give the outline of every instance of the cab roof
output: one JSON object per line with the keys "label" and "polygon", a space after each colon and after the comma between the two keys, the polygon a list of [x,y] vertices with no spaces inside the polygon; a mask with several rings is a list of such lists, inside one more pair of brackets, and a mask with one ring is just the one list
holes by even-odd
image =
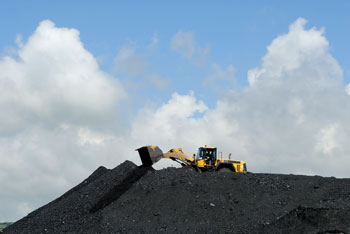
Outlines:
{"label": "cab roof", "polygon": [[206,145],[198,148],[211,149],[216,149],[216,147],[210,147]]}

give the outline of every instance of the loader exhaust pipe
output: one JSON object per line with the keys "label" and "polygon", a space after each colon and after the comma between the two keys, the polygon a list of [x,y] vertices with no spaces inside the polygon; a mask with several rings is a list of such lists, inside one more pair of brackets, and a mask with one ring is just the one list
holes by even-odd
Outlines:
{"label": "loader exhaust pipe", "polygon": [[145,167],[149,167],[151,166],[158,161],[163,157],[163,153],[161,149],[157,146],[151,145],[147,145],[149,146],[144,146],[135,150],[138,151],[138,152],[142,162],[142,165]]}

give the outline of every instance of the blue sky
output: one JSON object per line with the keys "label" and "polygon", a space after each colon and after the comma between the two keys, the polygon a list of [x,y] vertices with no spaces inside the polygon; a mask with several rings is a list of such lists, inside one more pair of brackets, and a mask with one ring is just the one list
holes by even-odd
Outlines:
{"label": "blue sky", "polygon": [[[9,1],[0,1],[0,184],[0,221],[14,221],[52,200],[83,180],[101,165],[112,168],[126,160],[141,164],[134,149],[144,145],[159,145],[163,152],[179,146],[189,155],[195,154],[199,145],[217,146],[224,156],[231,152],[235,159],[246,161],[250,172],[298,174],[349,177],[350,149],[350,60],[349,1],[191,1],[150,1],[144,2],[98,1]],[[155,167],[174,165],[171,161],[162,160]]]}

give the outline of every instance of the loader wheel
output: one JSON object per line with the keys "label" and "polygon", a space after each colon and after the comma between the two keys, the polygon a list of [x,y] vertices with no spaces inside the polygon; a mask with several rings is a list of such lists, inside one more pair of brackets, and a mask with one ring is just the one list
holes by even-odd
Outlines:
{"label": "loader wheel", "polygon": [[220,169],[217,171],[220,173],[224,172],[227,173],[232,173],[233,172],[230,168],[224,167]]}

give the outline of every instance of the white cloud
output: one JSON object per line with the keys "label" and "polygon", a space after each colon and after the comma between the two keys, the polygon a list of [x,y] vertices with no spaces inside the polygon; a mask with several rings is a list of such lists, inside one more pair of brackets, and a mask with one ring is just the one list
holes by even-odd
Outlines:
{"label": "white cloud", "polygon": [[110,77],[98,69],[98,65],[92,55],[84,49],[79,39],[79,32],[73,29],[61,28],[56,28],[51,21],[43,21],[25,45],[18,50],[18,59],[11,57],[2,57],[0,64],[0,90],[2,94],[0,98],[0,108],[8,110],[1,115],[0,134],[14,133],[31,124],[49,124],[59,122],[91,123],[104,118],[107,112],[121,100],[127,96],[117,80]]}
{"label": "white cloud", "polygon": [[348,95],[350,96],[350,84],[348,84],[345,89]]}
{"label": "white cloud", "polygon": [[321,152],[325,154],[329,154],[332,153],[333,150],[339,146],[337,141],[336,138],[338,136],[339,128],[338,124],[331,124],[319,130],[319,131],[317,135],[317,142],[315,146],[315,148],[317,152]]}
{"label": "white cloud", "polygon": [[171,41],[171,47],[174,51],[178,52],[188,59],[191,59],[193,56],[196,50],[196,43],[194,37],[194,33],[192,32],[186,32],[178,31],[173,37]]}
{"label": "white cloud", "polygon": [[303,123],[306,121],[306,117],[304,113],[305,112],[304,108],[304,103],[302,99],[298,97],[293,97],[288,101],[287,106],[288,114],[292,117],[296,118],[295,119],[296,124],[298,124],[298,125]]}
{"label": "white cloud", "polygon": [[18,34],[16,37],[15,41],[18,47],[21,48],[23,47],[23,40],[22,42],[23,38],[22,35]]}
{"label": "white cloud", "polygon": [[109,136],[110,132],[117,129],[115,122],[119,119],[118,107],[127,96],[121,84],[115,79],[100,70],[95,58],[82,46],[77,29],[57,28],[50,20],[44,20],[24,44],[18,36],[16,40],[19,47],[15,56],[9,55],[0,58],[0,107],[1,111],[0,120],[0,183],[2,187],[0,193],[0,200],[2,205],[0,211],[0,220],[14,220],[34,208],[54,198],[86,176],[102,162],[115,162],[120,160],[108,158],[113,154],[107,152],[114,148],[111,141],[116,139],[116,134]]}
{"label": "white cloud", "polygon": [[159,74],[155,73],[147,73],[143,75],[146,79],[150,81],[150,83],[154,85],[157,89],[162,91],[167,89],[171,83],[171,79],[170,81],[169,77],[165,77]]}
{"label": "white cloud", "polygon": [[179,31],[172,37],[171,42],[171,46],[172,50],[180,54],[187,59],[195,63],[199,64],[203,64],[208,56],[210,52],[210,48],[209,46],[203,47],[198,46],[196,41],[194,37],[194,33],[190,31],[187,32]]}
{"label": "white cloud", "polygon": [[78,129],[78,143],[81,145],[91,144],[92,145],[101,145],[105,142],[110,139],[113,139],[113,137],[108,135],[92,131],[91,129],[85,127]]}
{"label": "white cloud", "polygon": [[[343,73],[335,59],[327,52],[328,48],[328,41],[323,35],[325,29],[318,30],[314,28],[307,30],[304,29],[306,22],[304,18],[300,18],[290,26],[289,33],[278,37],[268,46],[268,53],[263,57],[261,69],[257,68],[248,72],[248,79],[251,85],[254,85],[255,81],[265,76],[269,78],[267,82],[277,82],[282,78],[284,78],[286,73],[296,72],[302,70],[305,79],[311,79],[315,76],[317,76],[319,80],[331,78],[338,79],[342,77]],[[303,80],[306,82],[309,80]]]}
{"label": "white cloud", "polygon": [[221,93],[223,91],[221,90],[226,90],[230,88],[236,84],[236,79],[235,75],[236,71],[234,67],[231,65],[229,65],[225,67],[220,66],[219,64],[213,63],[210,68],[211,70],[208,76],[204,78],[203,83],[204,85],[209,86],[213,89],[217,89],[217,91]]}
{"label": "white cloud", "polygon": [[148,46],[149,49],[153,49],[154,48],[158,45],[159,41],[159,39],[157,33],[154,33],[152,37],[151,42]]}
{"label": "white cloud", "polygon": [[[146,108],[141,111],[139,115],[133,123],[131,135],[133,140],[137,141],[143,144],[150,144],[146,142],[153,142],[157,144],[164,143],[176,144],[179,139],[183,137],[181,130],[179,129],[186,128],[187,124],[197,121],[194,116],[197,112],[202,113],[207,110],[207,106],[202,102],[197,102],[194,96],[193,91],[188,95],[181,95],[174,93],[168,103],[162,105],[159,109],[155,110],[152,108]],[[189,136],[183,136],[186,138]]]}
{"label": "white cloud", "polygon": [[216,74],[215,77],[219,79],[231,81],[234,81],[235,79],[235,70],[233,66],[232,65],[228,65],[224,70],[220,65],[216,64],[212,64],[213,69],[214,69]]}
{"label": "white cloud", "polygon": [[122,46],[124,47],[120,48],[118,53],[116,57],[115,58],[115,70],[120,73],[123,73],[128,75],[135,76],[145,73],[147,69],[148,65],[147,61],[141,56],[136,54],[135,49],[135,48],[128,46]]}
{"label": "white cloud", "polygon": [[[167,88],[170,83],[170,79],[167,77],[151,71],[149,64],[144,56],[136,53],[136,48],[128,46],[123,46],[119,51],[114,61],[115,63],[115,70],[117,73],[140,78],[144,79],[148,82],[155,86],[159,90],[163,90]],[[152,44],[152,46],[155,46],[159,39],[153,37],[152,39],[155,44]]]}

